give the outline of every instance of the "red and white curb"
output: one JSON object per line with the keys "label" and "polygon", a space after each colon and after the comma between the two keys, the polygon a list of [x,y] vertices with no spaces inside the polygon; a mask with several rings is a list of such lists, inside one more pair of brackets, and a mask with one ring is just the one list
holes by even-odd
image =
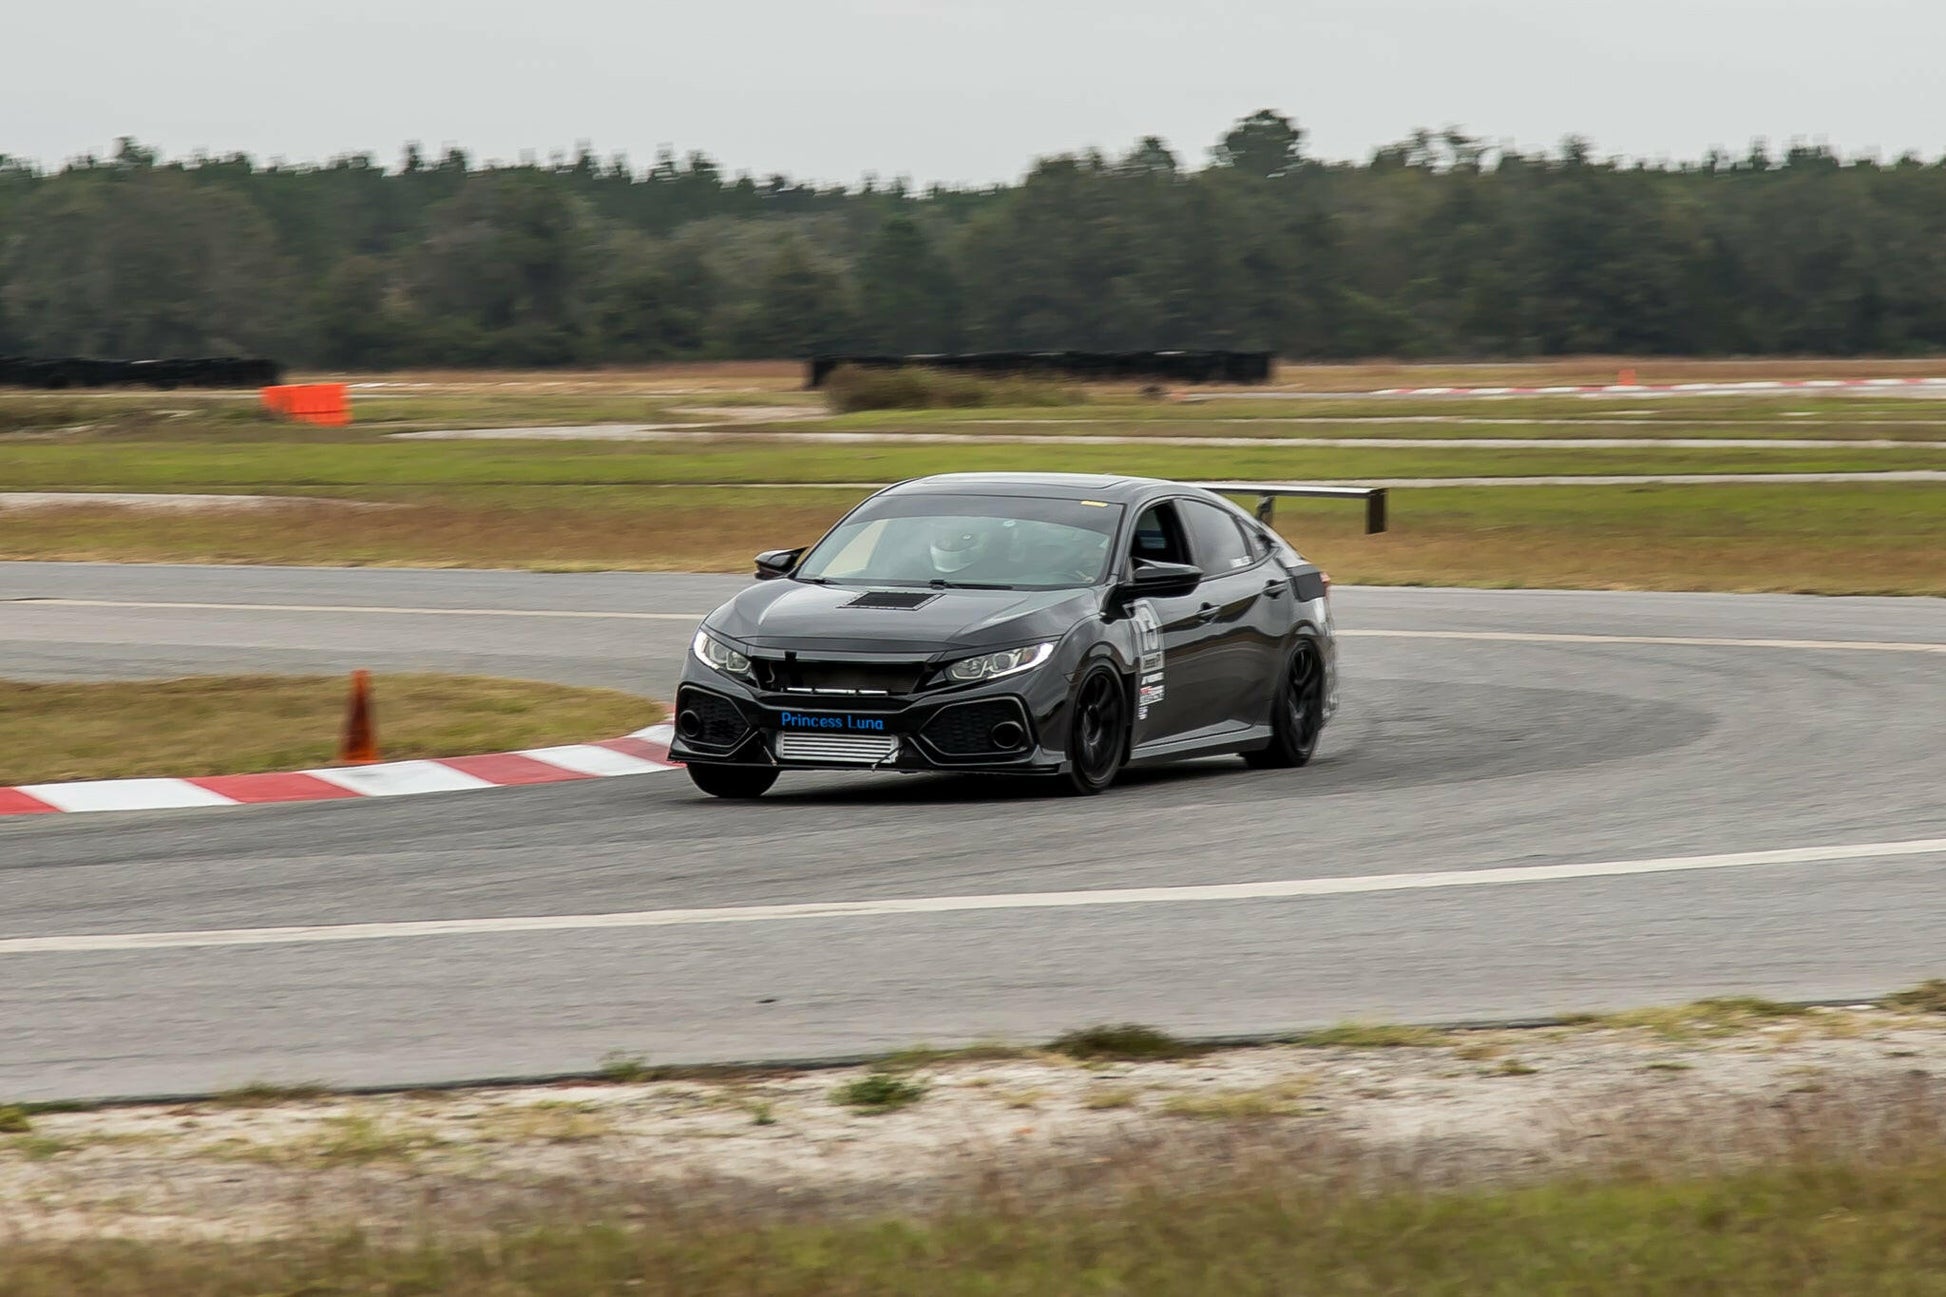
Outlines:
{"label": "red and white curb", "polygon": [[1817,390],[1928,387],[1946,387],[1946,377],[1920,377],[1914,378],[1759,380],[1733,382],[1709,381],[1669,384],[1624,384],[1557,386],[1452,387],[1391,388],[1374,390],[1361,394],[1377,396],[1454,396],[1565,395],[1663,393],[1732,394],[1746,392],[1805,389]]}
{"label": "red and white curb", "polygon": [[0,787],[0,816],[45,813],[144,810],[386,797],[551,783],[651,773],[677,768],[667,754],[672,728],[664,723],[610,740],[510,752],[287,772],[184,778],[141,778]]}

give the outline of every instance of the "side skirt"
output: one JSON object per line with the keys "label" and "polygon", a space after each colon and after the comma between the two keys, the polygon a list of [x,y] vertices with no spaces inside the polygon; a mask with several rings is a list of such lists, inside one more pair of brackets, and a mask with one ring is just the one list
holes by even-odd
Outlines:
{"label": "side skirt", "polygon": [[1273,731],[1268,725],[1229,728],[1215,733],[1197,733],[1144,744],[1132,751],[1128,766],[1146,765],[1205,756],[1234,754],[1266,747],[1273,740]]}

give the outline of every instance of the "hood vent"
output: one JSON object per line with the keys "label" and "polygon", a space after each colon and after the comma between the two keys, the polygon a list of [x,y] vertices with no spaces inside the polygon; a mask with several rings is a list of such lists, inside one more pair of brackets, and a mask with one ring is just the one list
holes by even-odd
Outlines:
{"label": "hood vent", "polygon": [[846,603],[842,607],[887,610],[907,610],[919,608],[940,596],[935,592],[903,591],[869,591]]}

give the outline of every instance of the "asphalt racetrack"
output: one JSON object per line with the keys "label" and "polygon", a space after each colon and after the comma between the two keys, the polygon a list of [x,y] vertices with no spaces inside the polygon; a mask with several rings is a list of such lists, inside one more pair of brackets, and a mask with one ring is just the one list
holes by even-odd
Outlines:
{"label": "asphalt racetrack", "polygon": [[[390,800],[0,819],[0,1096],[21,1100],[206,1091],[257,1079],[395,1085],[589,1070],[613,1050],[665,1063],[826,1057],[989,1038],[1035,1041],[1080,1024],[1135,1020],[1198,1036],[1272,1032],[1348,1019],[1439,1021],[1514,1018],[1740,993],[1811,999],[1866,997],[1946,971],[1946,600],[1364,589],[1339,590],[1345,703],[1309,770],[1253,773],[1231,758],[1131,776],[1105,797],[1056,800],[1014,783],[884,775],[797,775],[751,806],[706,800],[678,773]],[[0,674],[24,678],[162,677],[203,672],[433,669],[533,677],[667,694],[696,618],[740,584],[731,577],[0,564]]]}

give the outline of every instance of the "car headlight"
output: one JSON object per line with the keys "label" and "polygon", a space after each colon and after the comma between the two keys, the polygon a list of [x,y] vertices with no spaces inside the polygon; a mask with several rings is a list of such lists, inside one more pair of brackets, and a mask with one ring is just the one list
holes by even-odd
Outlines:
{"label": "car headlight", "polygon": [[735,676],[747,676],[751,663],[747,656],[712,636],[707,631],[699,629],[692,643],[692,652],[699,661],[720,672]]}
{"label": "car headlight", "polygon": [[986,654],[953,662],[946,670],[947,679],[957,682],[971,682],[991,679],[1028,670],[1041,664],[1050,656],[1055,646],[1054,641]]}

